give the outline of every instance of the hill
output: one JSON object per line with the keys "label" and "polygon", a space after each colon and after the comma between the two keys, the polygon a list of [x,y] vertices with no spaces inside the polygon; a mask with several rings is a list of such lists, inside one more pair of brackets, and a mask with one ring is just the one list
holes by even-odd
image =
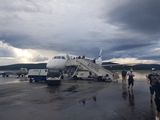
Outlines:
{"label": "hill", "polygon": [[14,64],[10,65],[0,66],[0,70],[19,70],[21,68],[34,69],[46,69],[46,63],[41,63],[37,64]]}
{"label": "hill", "polygon": [[[151,70],[152,67],[153,69],[153,67],[157,69],[158,70],[160,70],[160,65],[158,64],[140,64],[134,65],[132,66],[126,65],[122,65],[115,63],[110,62],[106,62],[101,65],[109,65],[111,66],[105,66],[104,68],[111,70],[122,70],[124,68],[128,70],[131,68],[129,67],[131,67],[135,70]],[[46,64],[48,63],[40,63],[38,64],[14,64],[10,65],[0,66],[0,70],[19,70],[20,68],[35,69],[46,69]],[[109,64],[115,64],[112,66]]]}
{"label": "hill", "polygon": [[[143,64],[129,65],[122,65],[115,63],[113,63],[115,65],[111,66],[105,66],[104,68],[111,70],[120,70],[124,69],[124,68],[129,70],[131,66],[134,70],[151,70],[151,68],[157,68],[155,69],[160,70],[160,64]],[[110,62],[106,62],[101,65],[108,65],[113,64]]]}

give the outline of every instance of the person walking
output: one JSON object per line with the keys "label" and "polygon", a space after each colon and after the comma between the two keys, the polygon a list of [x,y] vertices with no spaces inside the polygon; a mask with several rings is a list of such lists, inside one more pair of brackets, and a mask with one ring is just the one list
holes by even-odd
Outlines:
{"label": "person walking", "polygon": [[117,70],[114,72],[114,78],[118,83],[119,75],[119,74]]}
{"label": "person walking", "polygon": [[134,82],[134,78],[132,77],[135,77],[134,73],[132,68],[129,69],[131,70],[127,72],[128,78],[128,90],[130,90],[130,86],[131,86],[131,90],[133,90]]}
{"label": "person walking", "polygon": [[160,120],[160,75],[159,75],[155,84],[155,103],[157,108],[156,109],[156,120]]}
{"label": "person walking", "polygon": [[153,67],[151,72],[147,77],[147,81],[150,91],[150,101],[152,105],[153,102],[153,97],[155,90],[155,84],[157,81],[158,75],[155,68],[154,69]]}
{"label": "person walking", "polygon": [[127,72],[124,68],[121,73],[122,75],[122,84],[126,85],[126,78]]}

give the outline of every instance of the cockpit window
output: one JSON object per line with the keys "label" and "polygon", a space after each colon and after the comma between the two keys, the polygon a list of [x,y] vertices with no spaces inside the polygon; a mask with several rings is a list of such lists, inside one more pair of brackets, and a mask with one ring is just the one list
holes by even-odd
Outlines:
{"label": "cockpit window", "polygon": [[63,56],[56,56],[52,59],[65,59],[65,57]]}
{"label": "cockpit window", "polygon": [[61,56],[55,56],[54,59],[61,59]]}

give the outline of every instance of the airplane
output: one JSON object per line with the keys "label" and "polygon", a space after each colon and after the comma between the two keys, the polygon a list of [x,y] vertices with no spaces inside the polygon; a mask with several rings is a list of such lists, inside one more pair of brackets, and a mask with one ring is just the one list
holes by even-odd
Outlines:
{"label": "airplane", "polygon": [[58,69],[63,70],[67,67],[65,66],[68,59],[72,59],[81,58],[85,57],[85,59],[94,60],[96,64],[100,65],[101,67],[102,63],[102,49],[100,49],[99,57],[97,59],[93,58],[89,58],[84,56],[80,56],[68,54],[60,54],[56,55],[47,63],[46,68],[51,69]]}
{"label": "airplane", "polygon": [[[66,67],[67,66],[65,66],[68,59],[82,58],[85,56],[80,56],[68,54],[59,54],[57,55],[56,55],[47,63],[46,68],[51,69],[58,69],[63,71]],[[90,58],[86,57],[84,58],[90,60],[95,61],[95,63],[101,66],[105,67],[109,66],[111,68],[114,66],[124,66],[122,67],[127,66],[132,66],[135,64],[102,64],[102,49],[100,49],[99,56],[96,60],[95,58]]]}

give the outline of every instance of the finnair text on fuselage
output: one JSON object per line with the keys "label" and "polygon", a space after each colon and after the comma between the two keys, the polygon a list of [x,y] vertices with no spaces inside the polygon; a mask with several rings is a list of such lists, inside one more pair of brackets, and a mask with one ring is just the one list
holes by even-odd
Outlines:
{"label": "finnair text on fuselage", "polygon": [[99,66],[96,65],[90,62],[87,66],[91,68],[92,69],[93,69],[98,72],[99,72],[100,69]]}

